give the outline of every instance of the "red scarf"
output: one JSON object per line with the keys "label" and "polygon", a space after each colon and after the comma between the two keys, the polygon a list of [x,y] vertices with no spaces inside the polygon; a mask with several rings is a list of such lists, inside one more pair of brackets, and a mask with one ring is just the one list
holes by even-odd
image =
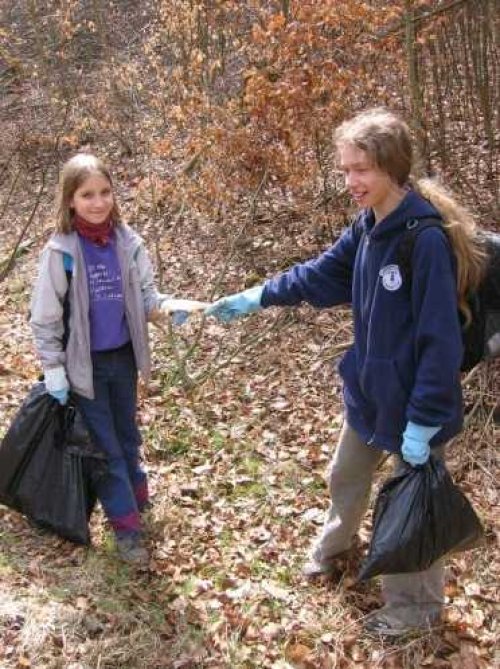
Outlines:
{"label": "red scarf", "polygon": [[108,217],[106,220],[99,224],[90,223],[79,216],[75,214],[73,218],[73,223],[76,230],[81,236],[99,246],[103,246],[108,243],[113,230],[113,226],[111,217]]}

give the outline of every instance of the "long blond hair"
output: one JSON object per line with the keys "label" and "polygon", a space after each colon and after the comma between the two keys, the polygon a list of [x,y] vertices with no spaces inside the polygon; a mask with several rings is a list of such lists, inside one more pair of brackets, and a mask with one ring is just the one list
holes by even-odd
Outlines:
{"label": "long blond hair", "polygon": [[[57,232],[67,234],[73,231],[73,212],[71,201],[75,192],[89,176],[99,174],[108,180],[112,188],[113,186],[110,171],[100,159],[91,154],[79,153],[67,161],[64,165],[61,172],[56,199],[55,226]],[[120,222],[120,212],[115,198],[113,198],[113,208],[111,212],[112,225],[117,226]]]}
{"label": "long blond hair", "polygon": [[[337,148],[346,145],[351,145],[364,151],[375,165],[388,174],[401,188],[409,184],[413,160],[411,133],[407,125],[399,116],[387,109],[379,107],[367,110],[344,122],[336,129],[334,138]],[[457,263],[457,292],[459,308],[465,318],[466,325],[470,322],[471,315],[467,300],[468,295],[479,286],[484,270],[486,254],[477,232],[476,224],[472,213],[459,203],[455,195],[434,179],[417,177],[411,180],[412,187],[431,203],[439,212],[443,219],[443,226],[452,247]]]}

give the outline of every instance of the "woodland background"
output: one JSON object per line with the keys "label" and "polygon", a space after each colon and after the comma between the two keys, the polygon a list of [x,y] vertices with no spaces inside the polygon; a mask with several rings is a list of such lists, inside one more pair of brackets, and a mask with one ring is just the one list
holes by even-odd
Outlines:
{"label": "woodland background", "polygon": [[[112,166],[123,215],[148,241],[161,287],[179,296],[207,299],[248,287],[295,262],[317,254],[334,240],[352,213],[332,156],[331,130],[342,119],[363,107],[383,104],[403,113],[412,124],[424,172],[441,176],[475,211],[484,227],[499,230],[499,14],[495,0],[375,0],[231,1],[208,0],[24,1],[0,3],[0,334],[0,436],[39,372],[26,319],[39,250],[50,234],[54,190],[60,165],[78,150],[94,150]],[[152,387],[141,392],[140,421],[154,498],[150,572],[139,575],[114,562],[109,532],[98,514],[93,521],[93,549],[85,550],[35,530],[21,516],[0,507],[0,668],[87,669],[291,668],[328,669],[358,667],[480,669],[500,666],[497,620],[499,560],[497,551],[498,511],[498,364],[482,365],[464,380],[468,427],[449,449],[449,467],[485,523],[486,541],[483,548],[449,561],[446,626],[439,633],[390,645],[359,637],[360,619],[381,602],[376,582],[357,585],[355,560],[339,584],[313,586],[304,582],[300,572],[309,544],[319,529],[328,498],[323,475],[342,423],[340,384],[334,365],[351,337],[349,311],[301,309],[270,310],[227,327],[195,317],[183,329],[152,331],[155,371]],[[360,531],[364,550],[369,543],[370,518]],[[390,473],[384,465],[377,481]]]}

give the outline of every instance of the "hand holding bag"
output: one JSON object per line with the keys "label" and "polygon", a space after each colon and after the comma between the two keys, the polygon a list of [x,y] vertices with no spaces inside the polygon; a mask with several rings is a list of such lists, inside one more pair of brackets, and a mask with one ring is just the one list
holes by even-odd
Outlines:
{"label": "hand holding bag", "polygon": [[86,544],[90,543],[88,520],[96,500],[95,487],[100,477],[106,470],[105,456],[94,446],[79,414],[72,403],[62,406],[47,392],[43,383],[38,383],[31,390],[15,417],[0,446],[0,502],[24,514],[38,525],[74,542]]}
{"label": "hand holding bag", "polygon": [[475,547],[483,535],[483,528],[469,501],[454,483],[444,463],[431,456],[425,465],[414,467],[408,466],[402,474],[392,477],[382,486],[376,501],[374,511],[372,537],[368,555],[361,567],[358,579],[365,580],[377,575],[417,572],[426,570],[437,560],[447,554]]}

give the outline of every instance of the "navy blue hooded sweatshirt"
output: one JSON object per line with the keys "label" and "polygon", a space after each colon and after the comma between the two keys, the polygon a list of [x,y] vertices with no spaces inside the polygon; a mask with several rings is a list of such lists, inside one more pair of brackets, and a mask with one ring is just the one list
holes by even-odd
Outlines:
{"label": "navy blue hooded sweatshirt", "polygon": [[368,444],[394,453],[400,450],[403,432],[408,421],[427,426],[442,426],[431,442],[431,446],[441,445],[461,430],[463,418],[460,372],[463,347],[458,313],[455,262],[447,236],[439,227],[428,227],[417,236],[412,258],[412,276],[407,278],[399,263],[399,247],[408,222],[440,215],[432,205],[414,191],[409,191],[398,207],[376,225],[372,210],[364,210],[331,248],[315,259],[295,266],[265,282],[261,300],[262,306],[291,305],[307,302],[319,309],[341,304],[352,304],[355,336],[353,348],[349,349],[339,364],[339,371],[344,383],[344,399],[348,422]]}

